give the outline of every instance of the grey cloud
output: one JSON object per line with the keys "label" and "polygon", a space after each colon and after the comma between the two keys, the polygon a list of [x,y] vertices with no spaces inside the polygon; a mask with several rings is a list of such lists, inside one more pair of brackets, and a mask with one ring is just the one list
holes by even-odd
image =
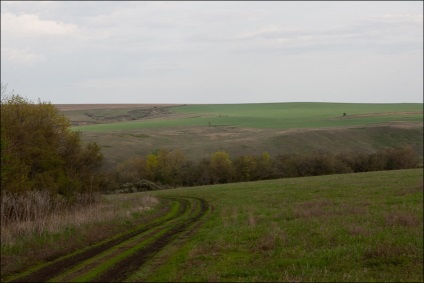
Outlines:
{"label": "grey cloud", "polygon": [[406,49],[422,49],[423,38],[422,18],[416,17],[411,20],[394,16],[392,20],[385,17],[377,17],[339,26],[315,28],[281,28],[276,26],[266,27],[262,29],[250,32],[240,34],[232,38],[233,41],[238,41],[257,42],[251,44],[252,50],[283,49],[291,54],[290,49],[296,49],[296,53],[311,51],[331,51],[335,49],[351,50],[367,48],[371,50],[382,48],[387,49],[388,44],[393,51],[397,49],[401,52]]}
{"label": "grey cloud", "polygon": [[[122,2],[118,1],[90,2],[14,2],[6,3],[2,1],[2,12],[16,15],[37,15],[39,20],[64,26],[74,26],[74,32],[25,36],[14,33],[2,33],[2,81],[9,82],[10,86],[27,94],[50,99],[58,103],[64,101],[77,103],[83,100],[117,102],[114,98],[127,102],[192,102],[217,102],[255,100],[279,101],[284,100],[313,100],[311,94],[322,88],[323,97],[337,97],[348,86],[350,95],[360,91],[364,99],[371,93],[387,93],[396,101],[396,91],[408,81],[409,92],[418,100],[422,99],[422,14],[416,15],[423,3],[397,2],[307,2],[153,2]],[[372,71],[365,70],[357,61],[374,62]],[[387,71],[393,65],[403,65],[400,74]],[[351,84],[348,76],[363,78],[356,84]],[[349,65],[349,76],[338,70]],[[376,83],[372,84],[363,77],[364,73]],[[339,65],[340,60],[346,61],[346,65]],[[278,93],[286,93],[283,98]]]}

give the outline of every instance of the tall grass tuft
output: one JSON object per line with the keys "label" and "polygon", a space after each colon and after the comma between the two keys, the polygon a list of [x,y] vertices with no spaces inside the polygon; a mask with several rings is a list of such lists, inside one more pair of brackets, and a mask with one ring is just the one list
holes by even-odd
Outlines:
{"label": "tall grass tuft", "polygon": [[81,194],[76,196],[73,202],[66,201],[66,199],[61,197],[53,197],[46,191],[29,191],[19,195],[6,192],[2,192],[1,197],[1,241],[2,245],[12,246],[23,238],[28,239],[46,234],[58,233],[68,228],[74,229],[86,224],[109,220],[121,217],[126,217],[130,213],[146,210],[153,206],[159,202],[156,198],[149,195],[137,199],[137,203],[133,203],[130,207],[123,209],[118,203],[102,201],[100,194]]}
{"label": "tall grass tuft", "polygon": [[59,210],[65,209],[68,205],[65,199],[60,196],[53,198],[48,191],[27,191],[21,194],[17,194],[6,191],[1,191],[1,221],[2,225],[9,225],[13,223],[33,221],[53,212]]}

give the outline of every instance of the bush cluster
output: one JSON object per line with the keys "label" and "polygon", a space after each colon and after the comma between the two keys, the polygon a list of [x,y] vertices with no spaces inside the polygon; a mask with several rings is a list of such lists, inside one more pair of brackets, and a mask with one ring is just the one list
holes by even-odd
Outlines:
{"label": "bush cluster", "polygon": [[131,193],[137,192],[141,192],[159,190],[169,188],[166,186],[161,186],[151,181],[145,180],[141,180],[135,183],[125,183],[120,185],[118,189],[113,190],[109,191],[105,191],[104,193],[109,194]]}
{"label": "bush cluster", "polygon": [[14,94],[4,95],[2,85],[1,114],[1,191],[17,194],[22,194],[28,191],[47,191],[53,196],[61,196],[70,201],[77,201],[78,195],[82,193],[95,193],[99,188],[101,182],[100,171],[103,157],[97,144],[93,142],[83,145],[79,133],[71,130],[69,120],[61,114],[52,104],[39,101],[35,103]]}

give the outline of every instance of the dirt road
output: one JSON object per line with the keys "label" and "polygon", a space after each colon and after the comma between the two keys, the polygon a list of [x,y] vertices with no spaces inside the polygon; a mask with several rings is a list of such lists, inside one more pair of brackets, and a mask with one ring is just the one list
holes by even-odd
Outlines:
{"label": "dirt road", "polygon": [[44,282],[48,281],[59,282],[113,282],[122,281],[138,269],[154,255],[180,235],[182,232],[186,232],[193,228],[193,225],[201,219],[209,210],[209,204],[203,199],[189,197],[167,198],[171,203],[171,208],[166,214],[161,216],[142,226],[82,250],[55,260],[30,271],[24,273],[8,282]]}

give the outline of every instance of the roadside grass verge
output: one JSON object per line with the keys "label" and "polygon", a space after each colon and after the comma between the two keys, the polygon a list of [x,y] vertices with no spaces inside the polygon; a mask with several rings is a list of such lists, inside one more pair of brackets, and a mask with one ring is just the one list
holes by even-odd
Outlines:
{"label": "roadside grass verge", "polygon": [[178,248],[170,246],[154,259],[151,266],[145,266],[128,281],[234,281],[252,282],[275,281],[360,281],[364,282],[375,281],[391,282],[410,281],[423,281],[423,169],[404,170],[298,178],[178,189],[170,191],[157,191],[153,195],[184,195],[204,198],[214,207],[214,211],[197,232]]}
{"label": "roadside grass verge", "polygon": [[2,280],[7,276],[43,262],[48,261],[86,247],[99,241],[137,226],[148,218],[153,216],[154,212],[163,206],[157,198],[147,194],[135,198],[125,195],[117,195],[112,198],[105,196],[98,202],[90,205],[74,207],[50,214],[40,215],[31,221],[17,222],[6,224],[2,222],[1,229],[1,271]]}

